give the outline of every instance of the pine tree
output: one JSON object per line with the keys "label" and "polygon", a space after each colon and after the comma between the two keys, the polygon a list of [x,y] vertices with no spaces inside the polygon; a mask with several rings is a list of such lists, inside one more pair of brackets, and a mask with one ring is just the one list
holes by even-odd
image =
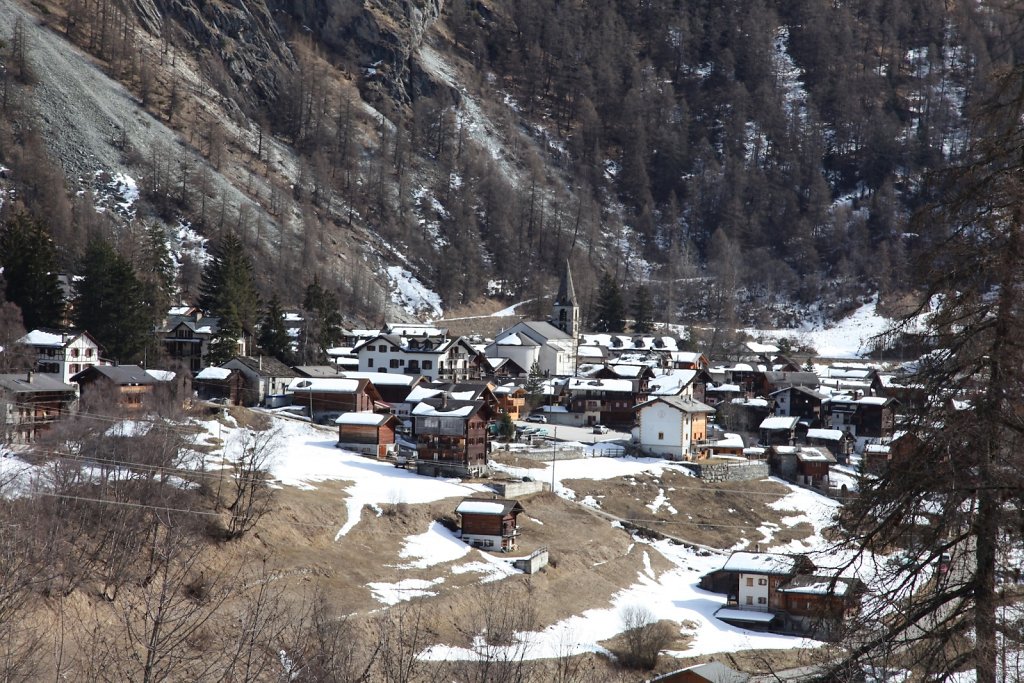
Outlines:
{"label": "pine tree", "polygon": [[89,331],[101,344],[107,357],[123,362],[140,361],[147,346],[153,340],[154,312],[151,300],[147,299],[148,290],[136,276],[129,262],[116,253],[109,243],[101,239],[95,239],[88,244],[81,266],[74,304],[74,321],[77,328]]}
{"label": "pine tree", "polygon": [[313,281],[307,286],[303,302],[305,322],[301,346],[302,357],[305,362],[321,363],[325,361],[327,349],[336,344],[340,338],[342,320],[339,310],[339,303],[336,295],[322,286],[315,275]]}
{"label": "pine tree", "polygon": [[279,300],[275,293],[270,299],[261,322],[258,338],[258,343],[265,353],[271,355],[285,363],[289,363],[291,359],[290,339],[283,318],[284,314]]}
{"label": "pine tree", "polygon": [[220,328],[210,343],[226,353],[233,348],[238,339],[244,332],[254,330],[260,314],[260,298],[256,287],[254,266],[239,239],[234,233],[228,233],[213,249],[210,261],[203,270],[200,289],[199,306],[212,315],[220,318]]}
{"label": "pine tree", "polygon": [[594,319],[594,328],[597,333],[622,333],[625,328],[624,304],[619,286],[609,273],[604,273],[598,291],[597,309]]}
{"label": "pine tree", "polygon": [[6,299],[20,308],[24,326],[30,330],[42,327],[56,327],[60,325],[64,306],[58,278],[55,246],[50,236],[41,224],[23,213],[19,213],[0,227],[0,265],[3,269]]}
{"label": "pine tree", "polygon": [[641,284],[637,289],[632,302],[632,312],[634,320],[632,327],[633,331],[639,334],[645,334],[651,332],[653,328],[653,305],[646,285]]}

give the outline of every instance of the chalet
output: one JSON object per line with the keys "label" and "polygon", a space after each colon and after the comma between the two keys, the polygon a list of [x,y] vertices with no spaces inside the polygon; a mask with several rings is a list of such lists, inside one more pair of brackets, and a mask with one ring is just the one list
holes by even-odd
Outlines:
{"label": "chalet", "polygon": [[634,389],[637,393],[647,394],[650,382],[655,376],[653,369],[649,365],[641,364],[607,363],[589,376],[598,379],[626,379],[633,383]]}
{"label": "chalet", "polygon": [[709,374],[704,370],[682,369],[656,369],[653,378],[649,381],[648,388],[651,396],[675,395],[682,396],[687,396],[701,402],[710,404],[706,392],[707,386],[712,382]]}
{"label": "chalet", "polygon": [[714,614],[720,620],[753,629],[800,633],[827,640],[835,636],[839,626],[858,609],[864,586],[858,579],[816,574],[816,567],[806,556],[767,553],[733,552],[722,569],[701,578],[701,588],[728,594],[727,603]]}
{"label": "chalet", "polygon": [[500,357],[486,357],[484,361],[484,368],[483,377],[497,381],[506,381],[510,379],[517,379],[529,377],[529,368],[525,369],[520,366],[510,358]]}
{"label": "chalet", "polygon": [[572,334],[546,322],[538,321],[520,321],[511,327],[496,334],[494,341],[485,347],[484,352],[488,358],[508,358],[529,372],[536,365],[540,372],[547,376],[568,376],[574,374],[576,358],[576,339]]}
{"label": "chalet", "polygon": [[[424,377],[392,373],[384,373],[349,371],[345,371],[341,376],[351,379],[369,379],[380,393],[384,401],[392,406],[393,412],[401,418],[403,413],[398,409],[396,404],[400,404],[406,401],[411,391],[427,381]],[[408,406],[405,411],[406,415],[412,406]]]}
{"label": "chalet", "polygon": [[747,363],[736,363],[736,364],[719,368],[719,371],[723,373],[723,379],[724,383],[738,386],[741,393],[741,395],[750,396],[754,395],[763,382],[763,371],[755,365]]}
{"label": "chalet", "polygon": [[795,387],[802,387],[812,390],[816,389],[820,384],[818,377],[815,373],[807,371],[785,371],[767,370],[760,375],[761,383],[756,392],[761,395],[769,395],[777,390]]}
{"label": "chalet", "polygon": [[855,440],[850,433],[842,430],[818,428],[809,428],[804,438],[805,445],[825,447],[834,455],[839,462],[846,463],[854,450]]}
{"label": "chalet", "polygon": [[796,430],[799,421],[799,417],[767,417],[759,425],[760,444],[765,446],[780,445],[793,445],[796,441]]}
{"label": "chalet", "polygon": [[686,351],[671,351],[668,356],[670,367],[675,369],[694,370],[705,370],[709,367],[710,363],[707,357],[703,353]]}
{"label": "chalet", "polygon": [[[359,371],[370,373],[394,373],[425,376],[432,381],[461,381],[479,378],[482,374],[483,360],[480,354],[465,337],[450,337],[446,335],[431,335],[424,331],[420,336],[407,336],[396,333],[381,333],[355,347],[352,352],[359,358]],[[398,329],[397,332],[414,331]]]}
{"label": "chalet", "polygon": [[439,397],[424,399],[412,409],[413,429],[417,444],[418,470],[421,474],[452,474],[456,476],[476,475],[485,471],[488,451],[488,433],[487,426],[492,414],[484,400],[463,401],[452,399],[445,393]]}
{"label": "chalet", "polygon": [[223,399],[229,405],[243,405],[246,389],[246,378],[239,370],[219,367],[211,366],[204,368],[198,372],[193,380],[193,384],[198,398],[206,401]]}
{"label": "chalet", "polygon": [[251,357],[247,356],[236,356],[219,367],[238,370],[246,378],[246,389],[243,396],[243,405],[250,406],[258,405],[270,408],[282,407],[291,403],[291,399],[287,394],[288,385],[296,378],[296,372],[272,356]]}
{"label": "chalet", "polygon": [[770,448],[768,460],[771,474],[790,481],[809,486],[828,488],[830,466],[836,463],[835,457],[825,447],[776,445]]}
{"label": "chalet", "polygon": [[461,538],[469,545],[490,550],[510,551],[516,549],[519,532],[517,521],[518,515],[524,512],[523,507],[516,500],[466,498],[457,506],[455,512],[460,515]]}
{"label": "chalet", "polygon": [[316,378],[338,378],[343,376],[341,366],[333,365],[300,365],[292,366],[292,369],[295,373],[297,377]]}
{"label": "chalet", "polygon": [[374,456],[382,460],[396,451],[396,431],[401,423],[395,415],[369,412],[344,412],[334,421],[338,425],[339,435],[336,447],[347,450]]}
{"label": "chalet", "polygon": [[744,393],[739,385],[726,383],[721,383],[717,384],[708,384],[705,388],[705,401],[710,405],[714,406],[722,403],[726,403],[743,397]]}
{"label": "chalet", "polygon": [[635,420],[635,406],[645,401],[647,397],[646,392],[638,389],[634,381],[626,379],[597,379],[586,377],[574,377],[569,379],[565,387],[569,402],[569,411],[581,417],[583,422],[588,425],[597,424],[614,425],[630,428]]}
{"label": "chalet", "polygon": [[519,384],[510,383],[510,384],[501,385],[494,388],[493,393],[496,399],[498,407],[498,412],[502,414],[508,414],[511,419],[515,421],[520,420],[525,409],[527,393],[525,387]]}
{"label": "chalet", "polygon": [[300,377],[292,380],[287,387],[292,405],[304,407],[313,421],[318,422],[327,417],[332,419],[343,413],[390,412],[390,407],[383,400],[379,392],[368,379],[333,378],[318,378]]}
{"label": "chalet", "polygon": [[820,426],[822,415],[822,405],[828,397],[809,387],[797,385],[778,389],[767,394],[773,405],[775,416],[797,417],[808,426]]}
{"label": "chalet", "polygon": [[15,374],[0,374],[0,440],[7,443],[26,444],[35,441],[40,433],[72,411],[77,399],[77,386],[58,381],[57,376],[27,371]]}
{"label": "chalet", "polygon": [[648,454],[664,457],[674,460],[692,460],[697,458],[699,452],[698,448],[707,441],[707,416],[715,411],[712,407],[688,398],[673,396],[661,396],[636,406],[639,424],[638,435],[640,450]]}
{"label": "chalet", "polygon": [[924,407],[928,399],[928,393],[925,387],[909,378],[888,374],[875,374],[870,385],[871,395],[897,399],[900,405],[909,409],[919,409]]}
{"label": "chalet", "polygon": [[127,410],[136,411],[144,409],[152,400],[159,382],[138,365],[98,365],[89,367],[70,378],[78,384],[83,406],[101,406],[115,404]]}
{"label": "chalet", "polygon": [[101,347],[95,338],[86,331],[35,329],[19,339],[18,343],[30,348],[36,355],[36,372],[57,375],[61,383],[70,384],[73,376],[90,367],[105,364],[100,358]]}
{"label": "chalet", "polygon": [[894,398],[869,396],[861,397],[840,397],[832,396],[823,406],[823,426],[850,432],[862,446],[869,439],[883,439],[892,437],[894,429],[896,412],[899,404]]}

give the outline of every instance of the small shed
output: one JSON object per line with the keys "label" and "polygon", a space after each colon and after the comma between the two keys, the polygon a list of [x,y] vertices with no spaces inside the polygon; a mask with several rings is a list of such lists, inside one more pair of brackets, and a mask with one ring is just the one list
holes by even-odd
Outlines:
{"label": "small shed", "polygon": [[366,412],[347,412],[340,415],[335,421],[339,429],[339,438],[336,447],[369,455],[373,455],[383,460],[396,451],[396,431],[401,423],[393,414]]}
{"label": "small shed", "polygon": [[241,405],[246,386],[246,378],[238,369],[211,366],[201,370],[195,377],[193,381],[193,386],[199,399],[204,400],[223,399],[232,405]]}
{"label": "small shed", "polygon": [[772,446],[769,458],[769,466],[772,474],[797,483],[810,486],[827,487],[829,476],[830,466],[836,463],[836,459],[832,455],[827,448],[821,447],[799,446]]}
{"label": "small shed", "polygon": [[784,417],[775,416],[766,418],[759,425],[760,444],[765,446],[784,445],[794,445],[796,437],[796,428],[799,421],[798,416]]}
{"label": "small shed", "polygon": [[517,516],[525,511],[517,500],[466,498],[458,505],[455,512],[461,516],[461,538],[471,546],[492,550],[510,551],[516,549],[519,532],[517,524]]}

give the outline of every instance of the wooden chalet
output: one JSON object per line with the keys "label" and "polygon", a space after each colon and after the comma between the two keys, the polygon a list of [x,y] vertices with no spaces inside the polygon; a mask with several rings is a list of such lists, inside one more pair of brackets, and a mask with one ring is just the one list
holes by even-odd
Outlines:
{"label": "wooden chalet", "polygon": [[830,465],[837,463],[835,458],[825,447],[776,445],[770,448],[768,459],[770,471],[772,475],[803,485],[828,488]]}
{"label": "wooden chalet", "polygon": [[193,380],[193,386],[199,399],[208,401],[217,400],[230,405],[243,405],[246,388],[246,378],[239,370],[235,369],[210,366],[199,371]]}
{"label": "wooden chalet", "polygon": [[115,404],[126,410],[133,411],[143,410],[155,393],[158,381],[138,365],[120,365],[104,366],[98,365],[89,367],[70,378],[79,385],[82,403],[86,406],[98,406]]}
{"label": "wooden chalet", "polygon": [[877,396],[866,396],[862,397],[832,397],[823,404],[823,426],[850,432],[856,439],[884,439],[893,437],[896,413],[899,403],[896,399]]}
{"label": "wooden chalet", "polygon": [[827,397],[811,388],[804,386],[793,386],[778,389],[767,394],[772,404],[776,416],[797,417],[809,427],[816,427],[821,424],[822,416],[822,406]]}
{"label": "wooden chalet", "polygon": [[782,417],[774,416],[765,418],[760,424],[758,428],[761,445],[767,446],[780,445],[793,445],[796,440],[796,431],[799,417]]}
{"label": "wooden chalet", "polygon": [[467,544],[488,550],[512,551],[516,549],[519,532],[517,521],[518,515],[525,511],[517,500],[466,498],[458,505],[455,511],[461,518],[460,527],[461,537]]}
{"label": "wooden chalet", "polygon": [[342,413],[377,412],[390,412],[390,406],[384,402],[376,387],[367,379],[301,377],[291,380],[286,391],[291,395],[291,404],[305,408],[313,421],[321,421],[326,418],[334,419]]}
{"label": "wooden chalet", "polygon": [[336,447],[384,459],[395,452],[396,444],[396,432],[401,423],[397,417],[388,413],[358,412],[346,412],[337,417],[335,421],[340,431]]}
{"label": "wooden chalet", "polygon": [[0,374],[0,441],[17,444],[26,444],[35,441],[39,434],[71,412],[77,399],[76,387],[60,381],[59,375],[48,375],[27,371],[15,374]]}
{"label": "wooden chalet", "polygon": [[486,469],[488,449],[488,423],[493,415],[485,400],[480,399],[468,401],[453,399],[446,393],[439,397],[425,399],[412,408],[413,430],[417,444],[417,469],[421,474],[438,475],[473,476],[483,473]]}

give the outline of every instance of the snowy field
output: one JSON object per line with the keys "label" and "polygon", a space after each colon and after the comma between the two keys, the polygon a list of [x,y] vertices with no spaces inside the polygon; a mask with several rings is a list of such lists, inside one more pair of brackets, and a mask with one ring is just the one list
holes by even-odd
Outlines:
{"label": "snowy field", "polygon": [[[745,649],[784,649],[818,647],[815,640],[752,632],[718,621],[712,614],[725,603],[725,596],[697,589],[700,576],[721,567],[728,555],[693,550],[663,542],[649,543],[637,540],[627,552],[644,554],[643,568],[632,583],[612,596],[609,607],[585,611],[556,623],[541,631],[517,634],[518,644],[508,647],[524,649],[529,659],[550,658],[565,652],[568,642],[574,651],[605,652],[600,643],[623,631],[622,612],[626,607],[645,607],[657,618],[679,623],[681,635],[692,638],[688,649],[670,654],[687,657]],[[354,527],[364,506],[374,507],[391,502],[421,503],[470,495],[483,487],[422,477],[383,463],[334,448],[334,433],[302,422],[275,419],[280,445],[271,468],[280,484],[310,489],[327,479],[353,482],[346,490],[349,519],[339,526],[338,539]],[[479,575],[479,581],[494,581],[516,574],[508,560],[465,546],[444,526],[432,522],[424,532],[406,537],[397,567],[431,571],[431,577],[374,583],[368,587],[379,602],[389,605],[416,597],[428,597],[442,591],[447,577],[471,572]],[[576,495],[561,482],[573,479],[608,479],[648,473],[658,476],[666,470],[686,472],[680,465],[653,458],[609,458],[597,456],[556,462],[554,476],[558,493],[571,500]],[[782,519],[785,526],[808,522],[819,532],[831,521],[835,502],[795,487],[774,506],[788,515]],[[424,659],[476,659],[483,650],[437,646],[420,653]],[[527,470],[498,466],[515,474],[528,474],[541,481],[552,481],[550,463],[539,463]],[[219,427],[230,457],[241,430]],[[799,547],[803,551],[823,551],[827,545],[820,535]],[[670,570],[654,571],[650,555],[660,554],[672,564]],[[217,436],[217,425],[208,427],[208,432]],[[492,657],[494,647],[481,644]],[[790,544],[779,551],[798,550]]]}

